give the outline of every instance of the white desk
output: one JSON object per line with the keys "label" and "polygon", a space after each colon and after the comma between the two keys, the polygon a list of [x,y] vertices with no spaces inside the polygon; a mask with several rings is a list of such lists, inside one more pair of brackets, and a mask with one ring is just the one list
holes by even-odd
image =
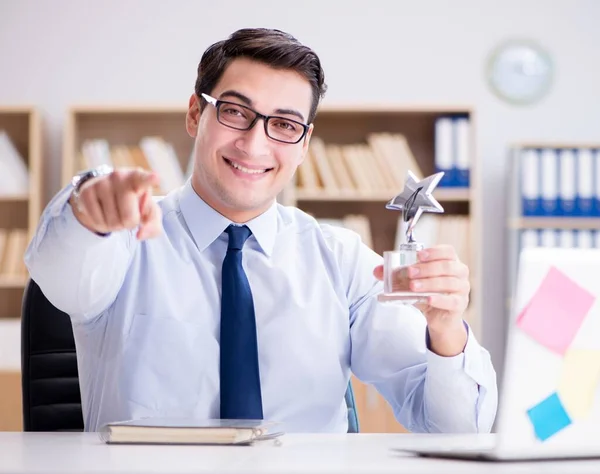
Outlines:
{"label": "white desk", "polygon": [[507,463],[503,464],[419,458],[397,452],[396,448],[419,441],[431,442],[431,435],[381,434],[337,435],[285,435],[281,440],[281,446],[277,446],[271,441],[265,441],[252,446],[155,446],[103,445],[95,433],[30,433],[2,432],[0,436],[0,473],[35,473],[52,472],[85,474],[90,473],[233,473],[414,473],[505,473],[600,473],[600,461],[574,461]]}

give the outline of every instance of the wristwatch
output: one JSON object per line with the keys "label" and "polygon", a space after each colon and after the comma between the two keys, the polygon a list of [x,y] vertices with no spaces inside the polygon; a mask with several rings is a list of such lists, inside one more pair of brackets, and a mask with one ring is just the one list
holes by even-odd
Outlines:
{"label": "wristwatch", "polygon": [[82,172],[78,174],[73,177],[71,183],[74,188],[74,192],[78,192],[83,184],[90,179],[97,177],[102,176],[109,174],[113,171],[112,167],[108,165],[102,165]]}
{"label": "wristwatch", "polygon": [[106,165],[101,165],[95,168],[90,169],[78,174],[73,177],[71,183],[73,187],[72,197],[74,202],[77,203],[79,199],[79,195],[82,185],[89,180],[96,177],[104,176],[110,174],[113,170],[112,166]]}

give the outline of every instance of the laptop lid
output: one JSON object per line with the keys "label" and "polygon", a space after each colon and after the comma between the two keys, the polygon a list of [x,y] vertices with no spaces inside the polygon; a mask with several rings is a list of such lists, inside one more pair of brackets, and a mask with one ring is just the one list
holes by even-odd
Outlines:
{"label": "laptop lid", "polygon": [[497,423],[497,451],[514,454],[520,452],[528,456],[534,453],[544,457],[600,456],[600,264],[600,249],[524,248],[520,255],[517,282],[508,333],[505,365]]}

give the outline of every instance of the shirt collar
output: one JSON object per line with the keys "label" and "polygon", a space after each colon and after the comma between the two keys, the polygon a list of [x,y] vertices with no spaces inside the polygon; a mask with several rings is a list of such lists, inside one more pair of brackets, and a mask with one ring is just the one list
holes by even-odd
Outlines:
{"label": "shirt collar", "polygon": [[[191,183],[191,179],[188,179],[181,190],[179,206],[188,227],[200,251],[203,251],[219,237],[232,222],[207,204],[194,190]],[[277,204],[273,203],[264,213],[245,223],[249,227],[263,252],[269,257],[272,253],[277,231]]]}

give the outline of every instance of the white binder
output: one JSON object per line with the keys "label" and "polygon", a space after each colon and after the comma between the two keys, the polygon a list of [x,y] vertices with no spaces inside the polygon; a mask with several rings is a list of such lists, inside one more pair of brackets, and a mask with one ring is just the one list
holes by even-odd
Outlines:
{"label": "white binder", "polygon": [[578,149],[576,154],[577,172],[577,180],[576,197],[575,214],[584,217],[589,217],[593,215],[594,174],[593,151],[588,148]]}
{"label": "white binder", "polygon": [[554,216],[558,215],[558,166],[559,162],[556,150],[552,148],[544,148],[541,152],[541,170],[542,176],[541,183],[542,215],[547,216]]}
{"label": "white binder", "polygon": [[539,206],[540,198],[540,162],[537,150],[533,149],[525,149],[520,152],[519,162],[520,160],[520,168],[521,182],[520,186],[522,199],[522,215],[527,216],[533,216],[540,215],[541,211]]}

